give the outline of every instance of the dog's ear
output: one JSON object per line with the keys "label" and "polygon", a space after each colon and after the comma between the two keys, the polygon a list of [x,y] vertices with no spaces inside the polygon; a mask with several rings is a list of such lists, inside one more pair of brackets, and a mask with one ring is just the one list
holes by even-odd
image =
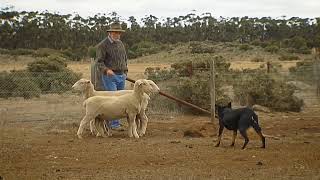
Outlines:
{"label": "dog's ear", "polygon": [[229,102],[227,106],[227,107],[231,108],[232,106],[231,102]]}

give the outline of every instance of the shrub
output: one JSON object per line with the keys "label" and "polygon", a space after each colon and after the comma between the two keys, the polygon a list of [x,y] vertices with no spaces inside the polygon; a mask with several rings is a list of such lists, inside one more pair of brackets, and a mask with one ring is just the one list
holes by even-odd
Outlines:
{"label": "shrub", "polygon": [[250,96],[254,102],[253,103],[268,107],[278,111],[293,111],[297,112],[301,111],[303,104],[303,100],[299,99],[293,95],[294,91],[295,91],[295,87],[287,84],[282,80],[276,80],[272,78],[270,74],[257,70],[245,70],[246,73],[235,77],[239,79],[235,81],[233,85],[236,97],[241,101],[246,97]]}
{"label": "shrub", "polygon": [[255,46],[259,46],[263,48],[267,47],[270,43],[258,40],[255,40],[250,43]]}
{"label": "shrub", "polygon": [[279,47],[274,45],[270,45],[266,47],[265,46],[265,50],[268,52],[273,53],[277,53],[279,51]]}
{"label": "shrub", "polygon": [[54,57],[50,58],[37,60],[32,62],[27,65],[27,70],[34,73],[43,72],[60,72],[64,70],[66,68],[67,64],[62,60],[56,57]]}
{"label": "shrub", "polygon": [[29,49],[25,49],[19,48],[18,49],[14,49],[10,51],[10,54],[13,55],[33,55],[34,54],[34,50]]}
{"label": "shrub", "polygon": [[316,81],[316,77],[314,75],[313,69],[314,61],[303,61],[301,62],[297,62],[295,67],[293,67],[289,68],[290,75],[295,79],[301,81],[311,84],[312,84]]}
{"label": "shrub", "polygon": [[54,54],[58,54],[57,50],[52,49],[48,48],[40,48],[36,50],[33,55],[35,57],[47,57]]}
{"label": "shrub", "polygon": [[25,71],[14,71],[9,73],[7,72],[1,72],[0,75],[0,97],[2,98],[17,97],[22,97],[26,99],[27,99],[35,97],[39,97],[41,91],[37,84],[33,81],[31,77],[29,72]]}
{"label": "shrub", "polygon": [[174,77],[175,73],[176,74],[174,70],[164,69],[148,67],[148,68],[145,69],[145,73],[144,74],[149,77],[148,78],[153,80],[157,82],[168,80]]}
{"label": "shrub", "polygon": [[[165,84],[169,91],[173,93],[173,95],[179,98],[196,105],[205,109],[210,109],[210,89],[208,81],[210,77],[209,74],[210,66],[209,61],[212,57],[202,57],[199,61],[199,59],[187,62],[178,63],[172,64],[171,68],[163,71],[159,68],[146,68],[146,75],[148,75],[148,79],[152,79],[156,77],[156,81],[160,79],[162,84]],[[221,75],[222,76],[217,75],[216,82],[216,98],[218,102],[226,101],[230,101],[230,99],[221,89],[223,81],[225,81],[225,76]],[[219,56],[214,57],[215,61],[216,70],[220,73],[224,73],[229,71],[230,63],[226,63],[223,57]],[[196,113],[200,113],[193,109],[183,106],[182,110],[189,112]]]}
{"label": "shrub", "polygon": [[96,48],[92,46],[91,45],[88,49],[88,56],[91,58],[96,58]]}
{"label": "shrub", "polygon": [[198,54],[205,53],[215,53],[215,49],[214,47],[203,43],[197,42],[191,42],[189,48],[191,49],[191,53],[195,54],[198,53]]}
{"label": "shrub", "polygon": [[0,54],[8,54],[6,55],[10,54],[10,51],[8,49],[4,49],[0,48]]}
{"label": "shrub", "polygon": [[288,48],[289,47],[296,49],[299,49],[303,47],[307,47],[307,43],[305,39],[304,38],[299,36],[297,36],[293,37],[294,38],[284,40],[284,46],[285,44]]}
{"label": "shrub", "polygon": [[0,47],[0,54],[4,54],[16,56],[21,55],[32,55],[34,54],[34,50],[28,49],[23,49],[21,48],[9,50],[7,49],[1,49]]}
{"label": "shrub", "polygon": [[307,46],[307,42],[304,38],[299,36],[295,36],[294,38],[290,39],[288,39],[284,40],[284,44],[288,49],[288,51],[292,53],[309,54],[311,53],[310,49]]}
{"label": "shrub", "polygon": [[129,48],[128,49],[128,57],[130,58],[134,58],[151,54],[154,54],[160,52],[162,50],[166,49],[167,47],[166,45],[162,45],[155,43],[147,41],[142,41],[133,45]]}
{"label": "shrub", "polygon": [[264,62],[264,58],[259,56],[254,57],[251,61],[254,62]]}
{"label": "shrub", "polygon": [[295,55],[288,54],[284,54],[280,56],[279,59],[280,60],[285,61],[286,60],[290,60],[288,61],[293,60],[298,60],[301,58],[299,56]]}
{"label": "shrub", "polygon": [[76,82],[81,76],[80,74],[72,72],[72,71],[67,68],[67,64],[62,60],[58,58],[54,57],[51,57],[53,58],[38,60],[28,64],[27,69],[31,72],[32,76],[32,78],[37,85],[38,83],[38,85],[42,92],[46,93],[55,92],[64,92],[71,89],[72,84]]}
{"label": "shrub", "polygon": [[239,46],[239,49],[243,51],[245,51],[253,49],[250,45],[246,44],[243,44]]}

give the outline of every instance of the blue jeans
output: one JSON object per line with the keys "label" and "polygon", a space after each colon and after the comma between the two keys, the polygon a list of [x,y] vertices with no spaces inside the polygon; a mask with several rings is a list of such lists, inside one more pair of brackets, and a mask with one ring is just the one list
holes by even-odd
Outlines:
{"label": "blue jeans", "polygon": [[[125,87],[126,74],[116,74],[112,76],[108,76],[104,74],[103,73],[102,78],[103,83],[105,91],[112,91],[123,90]],[[118,120],[112,120],[110,123],[111,128],[115,128],[120,127],[120,121]]]}

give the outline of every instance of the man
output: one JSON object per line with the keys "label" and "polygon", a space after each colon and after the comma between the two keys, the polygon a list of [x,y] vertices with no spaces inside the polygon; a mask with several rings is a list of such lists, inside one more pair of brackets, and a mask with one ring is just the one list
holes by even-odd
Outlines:
{"label": "man", "polygon": [[[95,84],[97,90],[103,90],[110,91],[123,90],[125,87],[125,82],[127,75],[128,70],[127,65],[127,56],[125,48],[120,38],[122,33],[126,31],[121,28],[121,26],[119,23],[113,23],[107,31],[109,36],[99,43],[96,47],[96,57],[97,55],[95,72],[96,76],[96,80]],[[110,124],[111,128],[116,128],[120,127],[120,120],[112,120]]]}

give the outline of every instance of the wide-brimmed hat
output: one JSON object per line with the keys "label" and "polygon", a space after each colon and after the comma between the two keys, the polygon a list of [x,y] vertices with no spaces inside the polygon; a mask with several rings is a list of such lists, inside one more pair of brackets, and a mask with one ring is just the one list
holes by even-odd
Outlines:
{"label": "wide-brimmed hat", "polygon": [[125,32],[125,29],[124,31],[119,23],[113,23],[110,25],[110,29],[107,30],[107,32]]}

